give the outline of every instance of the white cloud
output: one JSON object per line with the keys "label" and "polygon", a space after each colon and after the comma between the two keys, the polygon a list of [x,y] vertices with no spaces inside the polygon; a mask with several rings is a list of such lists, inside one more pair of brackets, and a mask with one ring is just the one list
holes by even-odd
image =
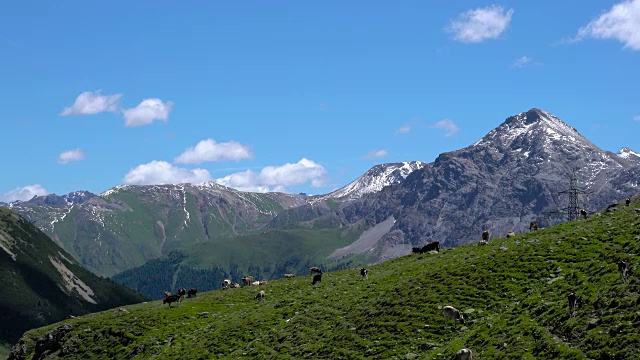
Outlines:
{"label": "white cloud", "polygon": [[82,160],[85,158],[85,154],[81,149],[77,148],[72,150],[65,151],[59,154],[58,158],[58,162],[61,164],[66,164],[70,162]]}
{"label": "white cloud", "polygon": [[383,149],[378,149],[380,150],[374,150],[369,152],[364,156],[367,158],[375,158],[387,156],[387,150]]}
{"label": "white cloud", "polygon": [[74,115],[86,115],[95,114],[103,112],[114,112],[118,110],[118,103],[123,94],[101,95],[101,89],[94,92],[88,91],[79,94],[72,106],[64,108],[60,114],[61,116]]}
{"label": "white cloud", "polygon": [[150,124],[155,120],[167,121],[173,105],[171,101],[164,102],[160,99],[156,98],[149,98],[143,100],[140,104],[133,108],[127,109],[122,112],[125,118],[125,126],[141,126]]}
{"label": "white cloud", "polygon": [[265,167],[258,172],[252,170],[248,170],[231,174],[222,178],[216,179],[216,183],[243,191],[256,191],[260,192],[273,191],[277,191],[286,192],[286,187],[300,185],[309,182],[315,187],[324,186],[323,178],[326,174],[326,169],[321,165],[311,160],[304,158],[296,163],[289,163],[279,166],[269,166]]}
{"label": "white cloud", "polygon": [[632,118],[636,121],[640,121],[640,115],[637,115]]}
{"label": "white cloud", "polygon": [[411,130],[411,126],[409,125],[404,125],[394,131],[394,135],[404,134],[409,132]]}
{"label": "white cloud", "polygon": [[176,167],[165,161],[152,161],[148,163],[140,165],[130,170],[125,176],[123,180],[124,184],[136,184],[140,185],[163,184],[192,183],[197,184],[214,180],[207,170],[199,168],[193,169],[189,169]]}
{"label": "white cloud", "polygon": [[445,135],[443,136],[448,137],[455,135],[459,130],[459,127],[452,121],[448,119],[444,119],[435,123],[430,126],[432,128],[442,129],[446,131]]}
{"label": "white cloud", "polygon": [[487,7],[470,10],[460,14],[456,20],[452,20],[450,25],[445,30],[454,34],[454,39],[463,42],[472,43],[476,43],[496,38],[506,30],[511,20],[513,13],[513,9],[505,10],[501,5],[492,5]]}
{"label": "white cloud", "polygon": [[174,159],[174,163],[191,164],[198,164],[205,162],[221,161],[251,159],[253,155],[249,147],[234,141],[223,143],[217,143],[211,139],[201,140],[195,147],[190,147],[180,155]]}
{"label": "white cloud", "polygon": [[3,194],[0,200],[7,203],[19,200],[24,201],[29,200],[35,196],[47,195],[49,192],[39,184],[34,184],[32,185],[28,185],[23,187],[19,187],[7,192]]}
{"label": "white cloud", "polygon": [[523,56],[519,58],[515,60],[515,61],[512,65],[512,67],[523,67],[532,62],[534,60],[530,57],[526,56]]}
{"label": "white cloud", "polygon": [[574,40],[581,40],[585,38],[610,39],[614,39],[623,43],[625,47],[631,48],[633,50],[640,50],[640,0],[628,0],[614,5],[611,9],[578,30],[578,34]]}

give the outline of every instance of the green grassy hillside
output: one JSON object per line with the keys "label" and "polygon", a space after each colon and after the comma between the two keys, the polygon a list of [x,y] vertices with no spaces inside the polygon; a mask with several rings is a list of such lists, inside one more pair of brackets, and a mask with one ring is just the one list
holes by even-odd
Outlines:
{"label": "green grassy hillside", "polygon": [[116,283],[109,279],[96,276],[82,267],[66,252],[24,218],[9,210],[0,207],[0,278],[4,287],[0,294],[0,344],[17,341],[22,333],[28,329],[59,321],[70,315],[80,315],[113,307],[143,301],[144,297],[134,291]]}
{"label": "green grassy hillside", "polygon": [[112,277],[116,281],[137,290],[148,297],[158,299],[166,289],[174,291],[180,287],[195,287],[202,290],[219,289],[222,279],[229,278],[236,282],[246,275],[251,275],[258,279],[275,279],[283,277],[283,273],[305,274],[310,266],[321,265],[326,269],[337,269],[360,263],[351,257],[337,262],[327,260],[328,255],[338,248],[352,243],[362,231],[359,226],[328,229],[312,229],[270,230],[259,233],[220,239],[196,245],[186,249],[175,251],[159,259],[152,260],[140,267],[128,270]]}
{"label": "green grassy hillside", "polygon": [[[224,358],[402,359],[452,359],[457,350],[467,346],[481,359],[640,359],[640,261],[640,204],[636,198],[631,207],[621,206],[611,212],[506,239],[492,239],[488,246],[470,244],[432,254],[410,255],[370,267],[369,279],[361,281],[357,268],[325,273],[322,283],[312,286],[309,275],[273,281],[264,286],[203,293],[171,309],[156,301],[88,315],[63,322],[72,328],[59,342],[60,350],[52,351],[51,359],[61,355],[66,359],[95,358],[113,359]],[[444,324],[441,308],[450,304],[463,311],[468,321],[463,325]],[[32,355],[36,340],[64,324],[60,323],[27,332],[21,342]],[[567,295],[572,290],[583,296],[584,302],[571,317],[567,304]],[[621,258],[631,263],[632,272],[626,284],[618,275],[616,264]],[[268,293],[262,303],[252,298],[261,287]]]}

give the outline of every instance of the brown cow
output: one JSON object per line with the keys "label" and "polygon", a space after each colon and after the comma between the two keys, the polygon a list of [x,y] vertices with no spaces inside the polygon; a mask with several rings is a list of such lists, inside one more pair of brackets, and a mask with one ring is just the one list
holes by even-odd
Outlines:
{"label": "brown cow", "polygon": [[530,224],[530,232],[533,231],[539,230],[538,229],[538,222],[536,221],[531,221]]}
{"label": "brown cow", "polygon": [[313,276],[312,285],[315,285],[317,282],[321,282],[322,278],[322,274],[317,274]]}
{"label": "brown cow", "polygon": [[241,279],[243,283],[243,285],[248,286],[253,282],[253,276],[246,276]]}

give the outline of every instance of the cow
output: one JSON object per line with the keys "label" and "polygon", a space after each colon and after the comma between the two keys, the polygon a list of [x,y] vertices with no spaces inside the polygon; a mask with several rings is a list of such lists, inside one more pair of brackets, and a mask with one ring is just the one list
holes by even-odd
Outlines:
{"label": "cow", "polygon": [[187,292],[187,298],[195,297],[197,293],[197,289],[195,288],[190,288]]}
{"label": "cow", "polygon": [[631,199],[629,198],[628,197],[625,201],[626,206],[629,206],[631,202]]}
{"label": "cow", "polygon": [[515,237],[516,235],[517,234],[513,231],[509,231],[506,235],[506,239],[507,238]]}
{"label": "cow", "polygon": [[237,283],[234,283],[229,287],[234,288],[240,288],[241,286],[240,284],[236,282]]}
{"label": "cow", "polygon": [[180,295],[180,300],[181,302],[184,297],[185,297],[186,293],[186,289],[184,287],[180,287],[178,290],[178,295]]}
{"label": "cow", "polygon": [[538,230],[538,222],[536,221],[532,221],[530,222],[530,226],[529,228],[530,232]]}
{"label": "cow", "polygon": [[418,254],[422,253],[422,247],[413,247],[412,249],[412,253],[420,253]]}
{"label": "cow", "polygon": [[310,274],[321,274],[319,275],[323,274],[322,270],[318,267],[311,267],[310,270]]}
{"label": "cow", "polygon": [[473,360],[472,352],[471,350],[467,348],[463,348],[456,352],[455,360]]}
{"label": "cow", "polygon": [[175,294],[177,295],[171,295],[167,297],[163,300],[163,304],[167,303],[169,307],[171,307],[171,303],[175,302],[179,302],[181,297],[179,294]]}
{"label": "cow", "polygon": [[221,283],[221,289],[224,290],[229,289],[232,283],[230,279],[224,279]]}
{"label": "cow", "polygon": [[248,286],[253,282],[253,276],[246,276],[241,279],[243,283],[243,285]]}
{"label": "cow", "polygon": [[570,312],[573,313],[578,305],[582,303],[582,297],[578,295],[573,292],[571,292],[568,296],[568,303]]}
{"label": "cow", "polygon": [[166,298],[172,295],[171,294],[169,291],[164,291],[163,294],[163,299],[167,299]]}
{"label": "cow", "polygon": [[254,286],[258,286],[260,285],[260,281],[256,281],[258,280],[254,281],[249,285]]}
{"label": "cow", "polygon": [[322,274],[317,274],[313,276],[312,285],[314,285],[319,282],[321,282],[322,278]]}
{"label": "cow", "polygon": [[297,275],[289,273],[285,273],[284,276],[286,278],[293,278]]}
{"label": "cow", "polygon": [[266,298],[266,292],[263,289],[254,296],[254,299],[261,301]]}
{"label": "cow", "polygon": [[587,211],[584,209],[580,209],[580,214],[584,220],[585,219],[587,218]]}
{"label": "cow", "polygon": [[268,282],[268,280],[263,280],[265,279],[259,281],[259,285],[266,285]]}
{"label": "cow", "polygon": [[445,324],[447,324],[449,318],[452,318],[454,321],[454,327],[458,322],[462,324],[464,324],[464,317],[461,312],[457,309],[451,306],[444,306],[443,309],[443,317],[444,315]]}
{"label": "cow", "polygon": [[625,261],[622,260],[618,262],[618,270],[620,275],[623,280],[623,282],[626,282],[627,276],[629,269],[629,264]]}
{"label": "cow", "polygon": [[480,240],[479,243],[479,245],[488,245],[488,241],[484,240]]}
{"label": "cow", "polygon": [[361,279],[363,280],[367,278],[368,278],[368,269],[364,268],[361,268],[360,271]]}
{"label": "cow", "polygon": [[483,231],[482,236],[482,240],[488,241],[490,237],[490,234],[488,230],[484,230],[486,231]]}
{"label": "cow", "polygon": [[439,252],[439,242],[437,241],[433,241],[435,242],[430,242],[423,246],[421,250],[422,254],[423,253],[427,252],[436,250],[435,251]]}

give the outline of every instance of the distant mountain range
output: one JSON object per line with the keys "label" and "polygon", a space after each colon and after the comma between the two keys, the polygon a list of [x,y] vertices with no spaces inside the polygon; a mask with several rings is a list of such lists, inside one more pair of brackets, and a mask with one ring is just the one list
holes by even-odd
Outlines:
{"label": "distant mountain range", "polygon": [[[376,262],[408,253],[413,246],[439,240],[443,246],[453,246],[478,240],[482,230],[490,230],[494,236],[501,236],[510,230],[524,231],[532,219],[544,226],[562,221],[569,198],[562,191],[569,189],[571,176],[575,170],[578,185],[584,192],[579,205],[591,211],[640,191],[640,155],[628,148],[622,148],[617,154],[601,150],[571,127],[550,113],[535,108],[510,117],[475,143],[463,149],[441,154],[434,162],[426,163],[418,161],[377,165],[348,185],[324,195],[240,192],[214,183],[142,186],[119,186],[98,195],[79,191],[64,196],[50,195],[8,205],[42,229],[89,269],[107,276],[142,265],[152,259],[166,259],[174,250],[183,252],[175,268],[188,264],[194,268],[222,266],[219,270],[228,275],[236,265],[236,272],[261,265],[259,257],[245,258],[239,263],[220,260],[222,254],[247,253],[245,240],[249,236],[264,249],[283,252],[283,245],[270,246],[279,237],[273,234],[284,231],[290,240],[315,238],[319,252],[307,247],[296,253],[293,269],[301,269],[307,261],[336,261],[360,263]],[[327,243],[323,236],[308,236],[307,231],[330,231],[335,240]],[[261,234],[272,242],[260,242]],[[194,260],[196,252],[204,261]],[[206,257],[203,252],[217,254]]]}
{"label": "distant mountain range", "polygon": [[41,231],[15,212],[0,207],[0,277],[3,283],[3,288],[0,297],[0,343],[17,341],[23,332],[31,328],[43,326],[63,319],[71,315],[76,316],[128,304],[140,302],[146,300],[143,296],[109,279],[96,276],[85,269],[67,252],[57,245]]}

